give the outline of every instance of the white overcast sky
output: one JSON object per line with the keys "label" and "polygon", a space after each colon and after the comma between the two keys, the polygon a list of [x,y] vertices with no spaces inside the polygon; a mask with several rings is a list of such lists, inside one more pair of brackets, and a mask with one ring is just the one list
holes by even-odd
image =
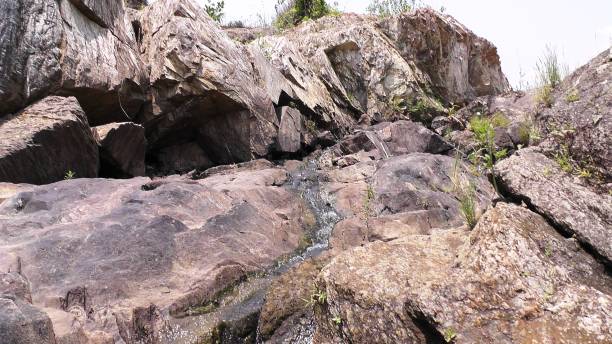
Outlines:
{"label": "white overcast sky", "polygon": [[[496,45],[502,61],[502,67],[512,85],[517,85],[520,79],[521,70],[528,75],[529,80],[532,76],[534,67],[545,46],[549,45],[555,48],[563,60],[571,69],[581,66],[599,53],[612,45],[612,0],[584,0],[580,1],[560,0],[424,0],[426,4],[437,9],[444,5],[446,11],[479,35],[488,39]],[[274,5],[277,0],[225,0],[226,21],[240,19],[246,22],[257,22],[258,13],[271,18],[274,14]],[[337,0],[338,7],[344,11],[363,13],[371,0]],[[202,4],[206,0],[199,0]]]}

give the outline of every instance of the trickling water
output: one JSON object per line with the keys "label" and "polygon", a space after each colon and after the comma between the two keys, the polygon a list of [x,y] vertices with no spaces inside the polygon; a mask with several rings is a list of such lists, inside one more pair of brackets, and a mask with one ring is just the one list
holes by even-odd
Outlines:
{"label": "trickling water", "polygon": [[[334,211],[330,197],[320,189],[320,175],[317,170],[317,164],[315,160],[309,160],[299,169],[290,174],[286,187],[299,194],[311,209],[316,219],[316,226],[311,234],[311,245],[299,254],[262,273],[250,277],[244,282],[237,286],[232,293],[219,302],[219,306],[211,313],[179,319],[170,319],[170,327],[167,333],[162,334],[162,339],[172,343],[189,344],[196,343],[221,322],[228,324],[237,323],[244,323],[245,319],[256,316],[263,305],[266,292],[275,277],[280,275],[299,263],[309,258],[316,256],[328,248],[329,238],[336,223],[341,220],[341,216]],[[293,342],[301,344],[311,344],[314,331],[314,324],[309,323],[297,330],[296,335],[292,338]],[[242,342],[230,332],[224,332],[221,343],[229,344]],[[255,339],[257,343],[261,342],[258,332]]]}

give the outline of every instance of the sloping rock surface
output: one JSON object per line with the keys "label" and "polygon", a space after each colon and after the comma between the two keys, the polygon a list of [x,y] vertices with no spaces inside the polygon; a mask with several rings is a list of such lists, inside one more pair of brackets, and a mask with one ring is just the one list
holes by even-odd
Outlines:
{"label": "sloping rock surface", "polygon": [[177,176],[152,181],[144,177],[127,180],[77,179],[38,187],[17,194],[0,205],[0,271],[16,270],[18,263],[32,284],[32,300],[36,306],[45,308],[53,321],[58,339],[82,335],[89,336],[100,332],[117,343],[136,338],[146,341],[156,339],[164,330],[164,318],[168,313],[181,317],[213,301],[218,293],[240,281],[248,274],[268,267],[282,256],[296,250],[303,234],[301,219],[303,205],[297,196],[277,186],[286,182],[286,171],[276,168],[265,167],[213,175],[200,181]]}
{"label": "sloping rock surface", "polygon": [[0,119],[0,180],[17,183],[44,184],[62,180],[69,171],[79,178],[96,177],[98,173],[98,149],[86,117],[75,97],[66,98],[54,96],[50,96],[32,105],[16,114]]}
{"label": "sloping rock surface", "polygon": [[418,343],[447,341],[513,343],[517,342],[604,343],[611,334],[609,308],[612,301],[609,278],[595,260],[576,248],[576,242],[562,237],[539,216],[523,208],[501,203],[488,211],[471,233],[458,229],[424,235],[412,235],[386,243],[376,243],[349,251],[335,258],[320,274],[318,288],[326,293],[327,301],[318,308],[318,332],[315,337],[316,343],[370,343],[373,337],[380,343],[412,342]]}
{"label": "sloping rock surface", "polygon": [[612,233],[612,195],[598,195],[585,186],[575,183],[573,177],[562,170],[556,163],[534,149],[530,148],[519,151],[511,157],[498,163],[496,167],[502,184],[508,193],[525,201],[538,212],[553,222],[569,235],[575,235],[576,239],[592,248],[610,265],[612,261],[612,241],[609,237]]}

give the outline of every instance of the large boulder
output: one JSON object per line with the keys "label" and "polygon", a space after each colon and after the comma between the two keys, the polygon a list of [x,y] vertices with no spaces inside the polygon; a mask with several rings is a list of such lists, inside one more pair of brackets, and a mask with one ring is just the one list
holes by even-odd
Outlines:
{"label": "large boulder", "polygon": [[18,298],[0,295],[0,334],[0,344],[56,344],[56,340],[52,324],[49,316],[39,309],[33,306],[27,302]]}
{"label": "large boulder", "polygon": [[79,0],[44,1],[40,0],[11,0],[2,2],[0,8],[3,18],[3,34],[0,39],[0,116],[17,111],[32,102],[51,94],[74,95],[78,97],[92,124],[97,125],[123,119],[128,115],[133,116],[139,112],[144,99],[142,87],[143,75],[137,52],[135,35],[132,25],[125,16],[124,1],[107,0],[101,1]]}
{"label": "large boulder", "polygon": [[434,232],[428,235],[411,235],[389,242],[378,242],[348,251],[338,256],[322,270],[316,288],[326,296],[317,306],[317,330],[314,343],[371,343],[373,337],[378,343],[483,342],[508,343],[539,342],[582,343],[606,343],[612,334],[609,311],[612,301],[611,281],[604,268],[585,252],[577,248],[574,239],[564,239],[539,215],[514,205],[500,203],[494,208],[490,208],[472,232],[459,229]]}
{"label": "large boulder", "polygon": [[44,184],[62,180],[68,174],[79,178],[96,177],[98,172],[98,149],[86,117],[75,97],[66,98],[54,96],[50,96],[28,107],[20,112],[0,120],[0,181],[16,183]]}
{"label": "large boulder", "polygon": [[230,39],[206,13],[191,0],[161,0],[153,3],[138,13],[143,33],[141,48],[142,59],[150,66],[151,105],[142,118],[152,150],[175,144],[179,141],[197,142],[205,151],[209,159],[216,164],[234,163],[265,156],[272,151],[275,145],[279,123],[271,100],[249,57],[249,53],[246,47]]}
{"label": "large boulder", "polygon": [[444,99],[452,103],[463,103],[479,96],[500,94],[510,89],[509,83],[501,70],[501,63],[495,46],[485,39],[477,36],[451,16],[440,13],[430,8],[426,8],[381,20],[378,25],[383,33],[389,38],[405,60],[412,62],[430,78],[432,89]]}
{"label": "large boulder", "polygon": [[137,124],[129,122],[124,122],[120,123],[114,123],[96,127],[92,129],[99,147],[101,163],[101,168],[100,175],[107,177],[129,177],[144,176],[145,172],[145,162],[146,144],[145,131],[143,127]]}
{"label": "large boulder", "polygon": [[559,227],[565,233],[575,236],[578,241],[591,248],[606,261],[608,265],[612,263],[612,241],[610,237],[612,233],[612,196],[604,194],[599,195],[583,185],[577,184],[572,176],[562,170],[558,164],[533,148],[518,151],[511,157],[498,163],[496,169],[503,188],[512,196],[525,201],[537,211]]}
{"label": "large boulder", "polygon": [[[127,180],[93,179],[75,179],[38,187],[18,193],[0,204],[0,271],[19,271],[31,281],[33,305],[45,308],[52,320],[58,340],[69,342],[70,338],[98,337],[120,343],[138,339],[145,342],[184,331],[187,322],[199,323],[201,318],[184,316],[214,311],[216,299],[254,273],[264,271],[281,258],[295,251],[305,235],[301,219],[307,207],[297,195],[280,187],[287,179],[287,171],[264,164],[212,172],[207,178],[199,180],[176,176],[161,179],[135,178]],[[167,328],[166,324],[174,320],[180,328]]]}

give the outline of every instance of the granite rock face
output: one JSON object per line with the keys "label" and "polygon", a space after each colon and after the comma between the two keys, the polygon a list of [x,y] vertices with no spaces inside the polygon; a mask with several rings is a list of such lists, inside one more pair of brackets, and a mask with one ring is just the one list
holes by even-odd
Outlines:
{"label": "granite rock face", "polygon": [[115,177],[136,177],[145,175],[145,164],[146,144],[145,131],[142,126],[129,122],[115,123],[93,128],[94,134],[99,147],[101,163],[101,175]]}
{"label": "granite rock face", "polygon": [[389,242],[380,242],[350,250],[336,257],[319,275],[318,288],[327,294],[326,302],[318,306],[316,343],[369,343],[373,337],[382,343],[412,342],[421,343],[442,341],[516,343],[528,341],[569,343],[582,342],[604,343],[611,334],[609,308],[612,301],[610,279],[603,271],[603,267],[587,254],[577,249],[574,240],[563,238],[538,215],[520,207],[501,203],[494,208],[490,208],[471,233],[460,229],[433,232],[428,235],[411,235]]}
{"label": "granite rock face", "polygon": [[[303,206],[297,195],[277,186],[286,182],[286,170],[265,167],[223,172],[198,181],[178,176],[152,181],[146,177],[126,180],[91,179],[76,179],[38,187],[18,193],[0,204],[0,252],[0,271],[17,271],[18,266],[33,286],[31,295],[34,305],[45,309],[51,318],[58,341],[80,336],[93,337],[101,333],[113,343],[129,342],[129,338],[141,337],[145,341],[174,333],[165,328],[168,315],[181,318],[210,303],[221,291],[234,285],[251,273],[264,270],[282,256],[290,253],[297,248],[304,231],[301,221]],[[156,330],[142,332],[142,326]],[[145,316],[144,309],[150,309],[149,316]],[[16,307],[7,300],[7,307]]]}
{"label": "granite rock face", "polygon": [[608,195],[599,195],[583,185],[577,184],[572,176],[561,169],[558,164],[533,148],[521,150],[511,157],[501,162],[496,165],[501,183],[509,194],[523,200],[548,219],[553,222],[569,235],[574,235],[578,241],[590,247],[605,260],[609,266],[612,262],[612,242],[609,237],[612,232],[612,197]]}
{"label": "granite rock face", "polygon": [[133,116],[138,113],[144,101],[143,76],[132,25],[127,20],[123,1],[107,0],[103,1],[65,0],[52,2],[37,0],[12,0],[3,2],[0,9],[3,17],[3,33],[0,44],[0,115],[14,112],[50,94],[73,95],[77,97],[92,124],[97,125],[125,119],[125,112]]}
{"label": "granite rock face", "polygon": [[50,96],[13,115],[0,119],[0,180],[15,183],[44,184],[50,183],[64,179],[67,173],[71,173],[76,177],[81,178],[96,177],[98,173],[99,160],[97,146],[85,115],[76,99],[72,97],[65,98],[54,96]]}

